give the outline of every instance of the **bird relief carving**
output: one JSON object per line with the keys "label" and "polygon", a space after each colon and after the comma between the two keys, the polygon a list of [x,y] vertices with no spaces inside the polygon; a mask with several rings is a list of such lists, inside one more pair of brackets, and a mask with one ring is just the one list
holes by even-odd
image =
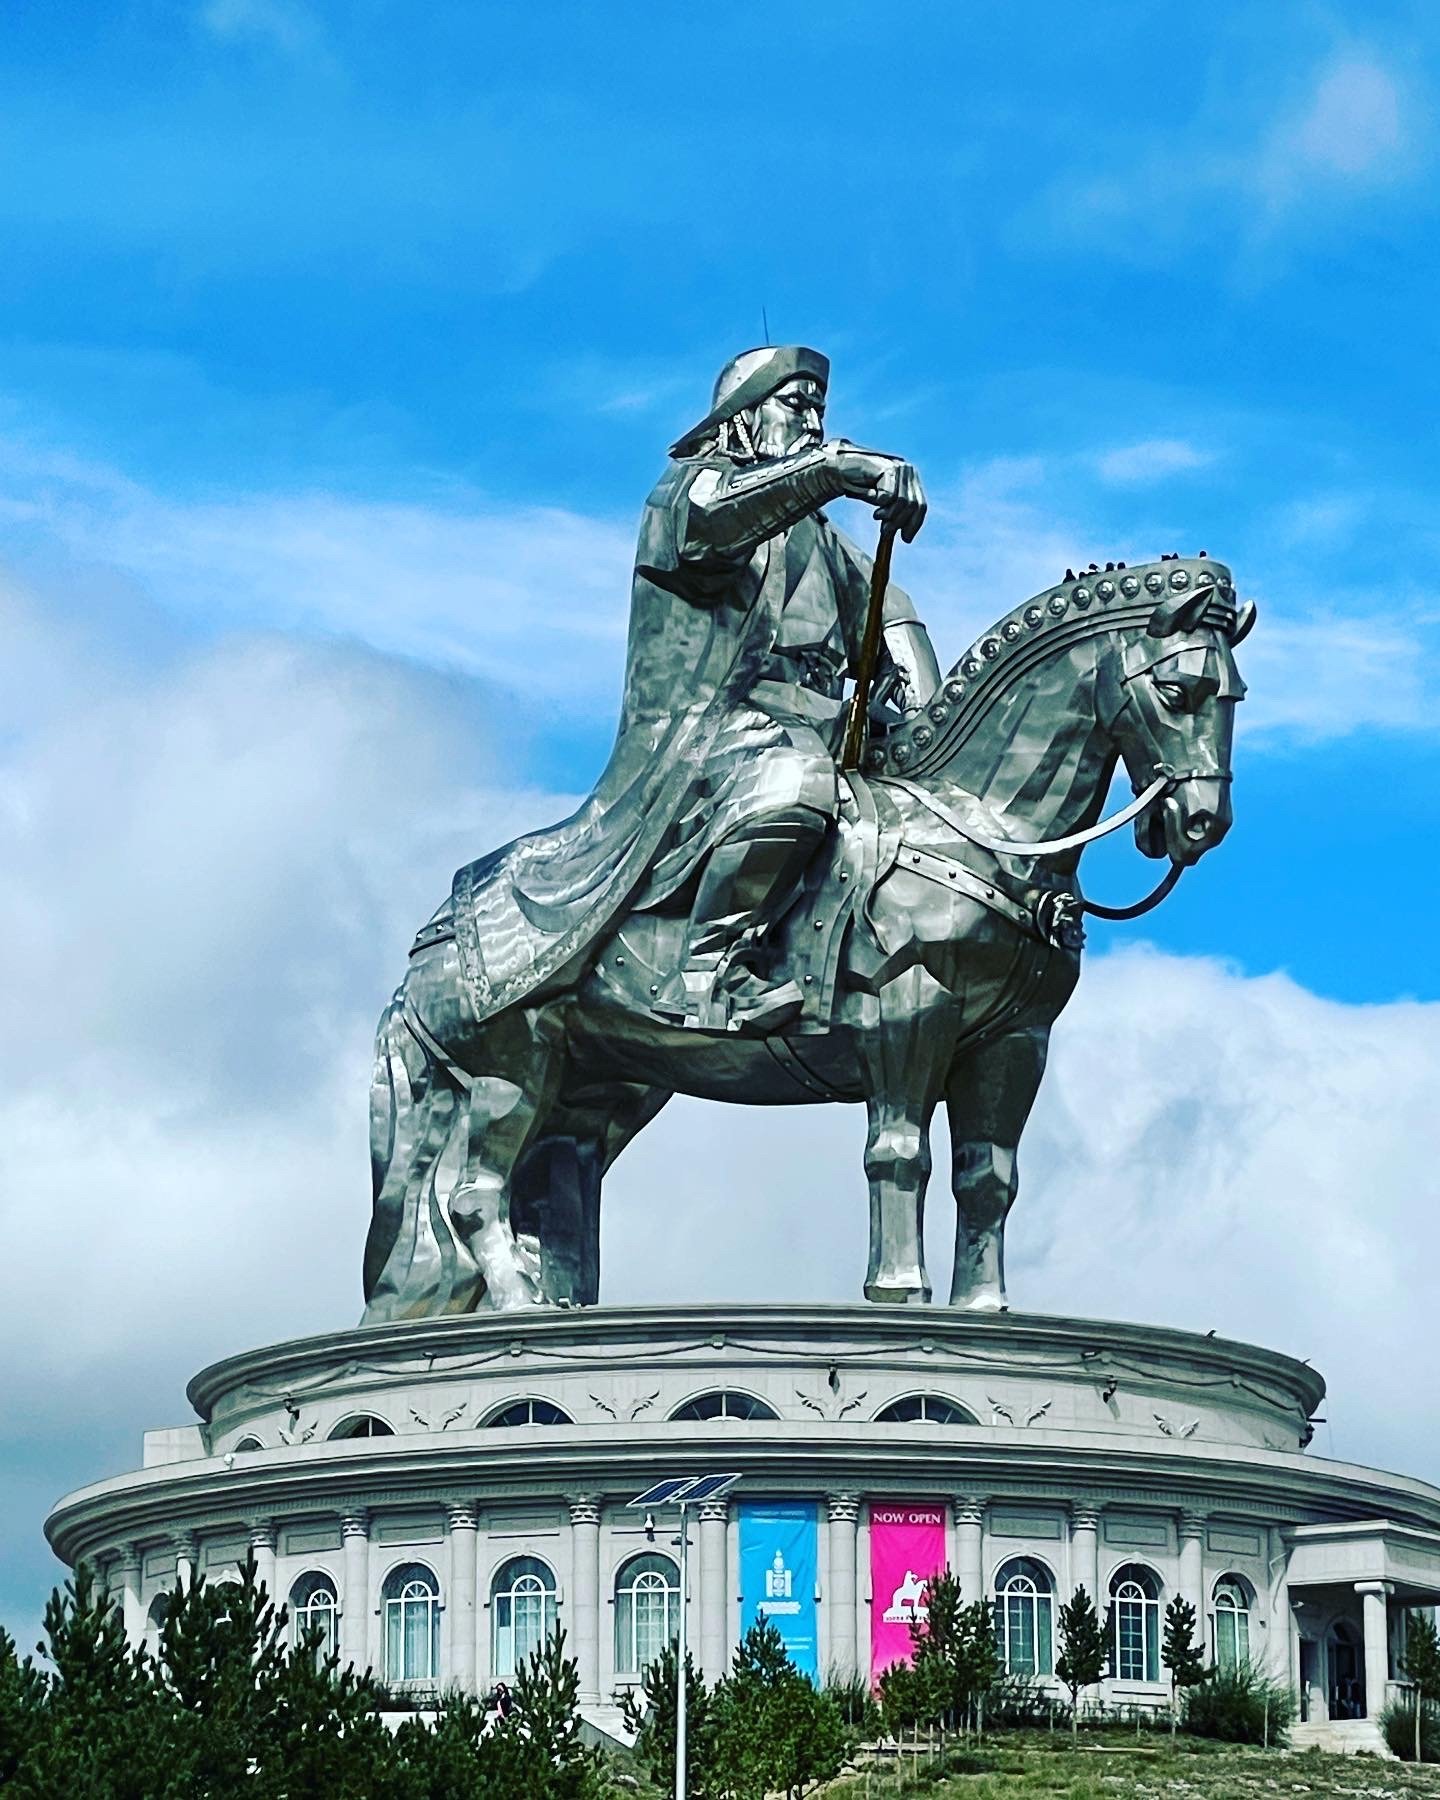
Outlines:
{"label": "bird relief carving", "polygon": [[1038,1405],[1029,1408],[1007,1405],[988,1395],[987,1400],[992,1412],[992,1423],[997,1424],[1003,1422],[1018,1428],[1028,1427],[1039,1421],[1051,1408],[1054,1399],[1047,1399]]}
{"label": "bird relief carving", "polygon": [[444,1431],[452,1424],[459,1420],[467,1409],[469,1402],[464,1400],[433,1419],[417,1410],[413,1405],[407,1408],[410,1415],[423,1429]]}
{"label": "bird relief carving", "polygon": [[849,1398],[845,1397],[840,1389],[829,1395],[811,1395],[797,1388],[794,1393],[803,1406],[830,1422],[838,1422],[860,1406],[866,1398],[868,1390],[861,1390]]}
{"label": "bird relief carving", "polygon": [[629,1400],[622,1400],[617,1393],[612,1393],[609,1399],[593,1392],[588,1397],[597,1407],[612,1418],[619,1419],[623,1411],[626,1422],[632,1422],[654,1405],[659,1398],[660,1389]]}
{"label": "bird relief carving", "polygon": [[1168,1437],[1188,1438],[1194,1435],[1198,1429],[1200,1422],[1197,1418],[1179,1425],[1157,1412],[1152,1415],[1158,1428],[1162,1434]]}

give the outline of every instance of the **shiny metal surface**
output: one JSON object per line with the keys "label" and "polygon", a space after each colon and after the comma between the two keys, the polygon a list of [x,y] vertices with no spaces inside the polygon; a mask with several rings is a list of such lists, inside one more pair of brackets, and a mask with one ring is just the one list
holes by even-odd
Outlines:
{"label": "shiny metal surface", "polygon": [[949,1112],[957,1228],[951,1304],[986,1311],[1004,1306],[1003,1223],[1016,1194],[1016,1148],[1043,1071],[1049,1030],[1079,976],[1079,853],[1101,820],[1116,763],[1154,799],[1134,821],[1141,851],[1188,867],[1229,830],[1232,709],[1243,693],[1231,650],[1254,616],[1236,608],[1229,569],[1204,557],[1073,575],[1001,619],[939,680],[928,639],[900,589],[885,589],[884,657],[864,774],[837,777],[844,676],[860,650],[871,564],[818,510],[837,491],[865,497],[906,538],[924,523],[924,489],[908,463],[820,438],[825,386],[817,353],[780,349],[722,371],[715,403],[649,497],[637,551],[626,684],[617,744],[594,792],[573,817],[460,870],[449,898],[418,937],[405,978],[381,1020],[371,1109],[375,1204],[365,1263],[366,1323],[536,1304],[593,1304],[599,1292],[599,1206],[604,1173],[674,1092],[755,1104],[865,1103],[871,1249],[865,1296],[896,1304],[930,1299],[921,1232],[933,1111]]}

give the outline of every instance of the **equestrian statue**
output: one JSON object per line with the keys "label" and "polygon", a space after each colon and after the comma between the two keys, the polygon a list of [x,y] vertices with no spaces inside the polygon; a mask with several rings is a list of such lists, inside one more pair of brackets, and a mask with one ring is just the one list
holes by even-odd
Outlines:
{"label": "equestrian statue", "polygon": [[[1229,829],[1233,708],[1244,692],[1231,651],[1254,622],[1224,565],[1205,556],[1082,569],[1003,617],[942,678],[925,628],[887,571],[894,539],[913,540],[927,513],[922,481],[908,461],[823,435],[829,361],[799,346],[748,350],[722,369],[709,413],[677,442],[642,515],[633,582],[625,686],[616,744],[592,794],[567,821],[520,839],[457,872],[450,895],[415,939],[404,980],[380,1019],[371,1105],[374,1208],[364,1264],[365,1322],[597,1301],[601,1185],[616,1156],[676,1092],[749,1104],[864,1103],[870,1210],[868,1300],[929,1302],[922,1233],[933,1110],[947,1108],[957,1222],[951,1305],[1004,1309],[1003,1227],[1017,1190],[1017,1145],[1041,1081],[1051,1027],[1078,980],[1084,913],[1129,918],[1157,901]],[[1076,870],[1086,843],[1131,822],[1141,852],[1170,865],[1155,893],[1133,908],[1107,909],[1083,897]],[[836,530],[823,508],[843,496],[872,504],[882,530],[874,562]],[[1106,818],[1107,791],[1122,764],[1136,798]]]}

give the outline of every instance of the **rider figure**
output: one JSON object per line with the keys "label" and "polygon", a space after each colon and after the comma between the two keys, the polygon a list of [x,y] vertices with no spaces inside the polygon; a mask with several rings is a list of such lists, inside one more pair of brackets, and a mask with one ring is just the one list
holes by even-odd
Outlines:
{"label": "rider figure", "polygon": [[[923,523],[927,506],[918,474],[909,462],[823,436],[829,360],[804,347],[768,347],[739,354],[720,371],[710,412],[672,447],[672,464],[649,499],[638,555],[622,731],[661,737],[673,720],[693,670],[711,663],[716,632],[734,637],[735,658],[705,700],[724,709],[705,737],[695,779],[659,851],[637,905],[661,908],[693,894],[681,963],[654,1003],[671,1017],[694,1019],[716,1000],[739,1030],[774,1031],[801,1011],[800,987],[769,969],[762,936],[784,911],[837,815],[837,762],[844,719],[843,680],[855,668],[869,595],[871,561],[831,525],[821,508],[836,497],[860,498],[910,541]],[[905,711],[926,704],[940,681],[930,640],[903,591],[891,585],[886,594],[880,684]]]}

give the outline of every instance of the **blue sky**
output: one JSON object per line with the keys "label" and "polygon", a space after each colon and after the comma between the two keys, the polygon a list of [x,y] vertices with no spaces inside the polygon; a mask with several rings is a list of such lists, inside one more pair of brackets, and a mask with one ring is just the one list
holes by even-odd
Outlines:
{"label": "blue sky", "polygon": [[[1161,1130],[1124,1178],[1095,1142],[1084,1192],[1060,1127],[1084,1034],[1143,1014],[1155,1065],[1200,1078],[1228,1057],[1281,1137],[1254,1141],[1228,1191],[1240,1250],[1260,1214],[1290,1223],[1253,1255],[1315,1254],[1312,1293],[1370,1266],[1331,1358],[1355,1357],[1379,1306],[1430,1347],[1408,1272],[1436,1236],[1427,1081],[1440,1078],[1433,912],[1440,806],[1435,98],[1440,26],[1426,5],[755,5],[295,5],[284,0],[20,8],[0,68],[0,567],[8,642],[0,748],[7,975],[36,1038],[7,1049],[0,1216],[36,1383],[0,1423],[13,1482],[0,1565],[0,1617],[26,1625],[54,1571],[36,1545],[39,1515],[56,1490],[133,1459],[140,1426],[181,1414],[180,1381],[203,1356],[348,1319],[363,1228],[365,1038],[408,938],[460,860],[586,789],[614,730],[633,522],[670,439],[704,410],[717,364],[769,330],[832,354],[831,426],[919,463],[935,505],[898,565],[948,664],[979,627],[1077,562],[1207,547],[1257,600],[1231,840],[1144,926],[1107,933],[1038,1153],[1029,1301],[1211,1325],[1209,1298],[1174,1285],[1177,1210],[1134,1185],[1169,1168]],[[1159,1244],[1148,1287],[1110,1290],[1054,1223],[1082,1203]],[[1263,1282],[1239,1284],[1227,1328],[1306,1352],[1331,1338],[1297,1297],[1282,1318]],[[1440,1451],[1411,1444],[1397,1409],[1334,1450],[1440,1474]],[[1355,1157],[1295,1173],[1325,1224],[1316,1236],[1286,1185],[1338,1107]],[[196,1194],[232,1221],[265,1295],[229,1287]],[[1152,874],[1119,844],[1086,865],[1097,894],[1129,899]],[[71,1234],[55,1222],[74,1204],[74,1131],[105,1173],[82,1184],[98,1230]],[[635,1233],[661,1165],[640,1149],[617,1215]],[[756,1167],[788,1166],[770,1125],[753,1127]],[[121,1359],[126,1379],[102,1409],[94,1375]],[[164,1268],[164,1308],[132,1295]]]}

